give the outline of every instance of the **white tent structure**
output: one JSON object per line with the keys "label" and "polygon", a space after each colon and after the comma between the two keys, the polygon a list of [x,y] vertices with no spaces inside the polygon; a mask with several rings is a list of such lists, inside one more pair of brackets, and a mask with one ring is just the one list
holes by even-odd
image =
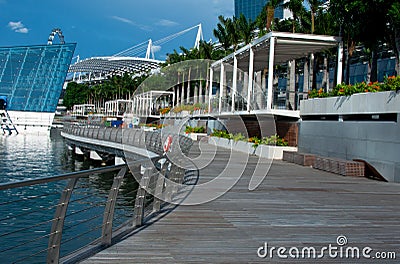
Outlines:
{"label": "white tent structure", "polygon": [[[342,83],[342,62],[343,46],[340,37],[316,35],[275,32],[271,32],[266,35],[258,39],[220,60],[212,64],[210,68],[210,88],[216,80],[215,75],[219,75],[219,87],[216,95],[212,95],[212,89],[207,90],[209,94],[208,98],[209,112],[216,114],[222,114],[226,112],[242,114],[249,114],[258,111],[288,116],[299,117],[298,111],[280,110],[274,108],[273,96],[274,92],[274,76],[275,66],[281,64],[289,62],[293,60],[312,56],[312,54],[337,47],[338,57],[338,64],[336,68],[337,74],[336,83]],[[239,96],[247,100],[247,109],[235,109],[235,103]],[[223,99],[228,96],[231,103],[229,109],[223,106]],[[225,69],[228,64],[232,66],[232,69]],[[260,81],[256,84],[253,81],[258,79]],[[240,90],[238,84],[239,79],[241,84]],[[254,89],[257,85],[258,90]]]}

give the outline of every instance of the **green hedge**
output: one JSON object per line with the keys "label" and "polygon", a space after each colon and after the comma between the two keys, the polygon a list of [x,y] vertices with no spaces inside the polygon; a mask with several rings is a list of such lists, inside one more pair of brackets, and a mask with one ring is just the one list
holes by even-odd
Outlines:
{"label": "green hedge", "polygon": [[353,94],[360,93],[370,92],[391,91],[400,91],[400,76],[395,77],[394,75],[390,77],[385,77],[384,83],[377,83],[379,82],[372,83],[368,83],[363,82],[352,85],[340,84],[335,87],[331,92],[327,93],[321,88],[318,90],[314,89],[308,92],[308,98],[321,98],[337,96],[349,96]]}

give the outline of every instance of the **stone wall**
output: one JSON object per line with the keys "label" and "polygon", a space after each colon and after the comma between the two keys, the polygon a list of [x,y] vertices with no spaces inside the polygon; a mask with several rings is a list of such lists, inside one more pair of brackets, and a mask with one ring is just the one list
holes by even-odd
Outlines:
{"label": "stone wall", "polygon": [[381,175],[385,177],[388,181],[396,182],[400,182],[400,94],[393,92],[381,92],[379,93],[366,93],[353,95],[349,97],[343,97],[323,98],[307,100],[301,102],[301,116],[302,120],[299,123],[299,152],[310,153],[330,157],[336,157],[350,160],[355,159],[361,159],[366,161],[373,165]]}

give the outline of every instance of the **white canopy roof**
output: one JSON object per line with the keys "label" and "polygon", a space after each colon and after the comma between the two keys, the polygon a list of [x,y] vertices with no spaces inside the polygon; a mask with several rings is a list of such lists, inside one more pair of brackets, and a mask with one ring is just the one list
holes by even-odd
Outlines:
{"label": "white canopy roof", "polygon": [[234,56],[238,59],[238,68],[246,71],[249,67],[250,48],[254,51],[254,71],[260,71],[268,67],[269,57],[270,50],[269,50],[271,38],[275,39],[274,56],[274,64],[281,64],[291,60],[306,57],[307,55],[329,49],[338,46],[341,41],[341,37],[331,36],[293,33],[279,32],[271,32],[266,35],[256,40],[224,58],[221,60],[214,63],[211,67],[218,67],[221,62],[233,64]]}

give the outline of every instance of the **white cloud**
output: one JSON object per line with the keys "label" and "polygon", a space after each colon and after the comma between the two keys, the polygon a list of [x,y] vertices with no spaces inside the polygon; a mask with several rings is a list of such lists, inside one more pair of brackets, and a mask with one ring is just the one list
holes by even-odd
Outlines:
{"label": "white cloud", "polygon": [[30,31],[26,28],[24,27],[22,28],[16,29],[15,32],[20,33],[21,33],[25,34],[29,32]]}
{"label": "white cloud", "polygon": [[161,19],[157,24],[158,25],[167,27],[176,26],[180,24],[178,23],[177,22],[165,19]]}
{"label": "white cloud", "polygon": [[139,24],[129,19],[117,16],[111,16],[112,19],[128,24],[132,25],[141,29],[145,31],[152,31],[152,28],[148,26]]}
{"label": "white cloud", "polygon": [[20,33],[21,33],[25,34],[29,32],[29,29],[25,27],[25,26],[21,21],[15,22],[11,21],[8,23],[8,27],[15,32]]}
{"label": "white cloud", "polygon": [[117,16],[112,16],[113,19],[123,22],[128,24],[135,25],[133,21],[129,20],[129,19]]}

